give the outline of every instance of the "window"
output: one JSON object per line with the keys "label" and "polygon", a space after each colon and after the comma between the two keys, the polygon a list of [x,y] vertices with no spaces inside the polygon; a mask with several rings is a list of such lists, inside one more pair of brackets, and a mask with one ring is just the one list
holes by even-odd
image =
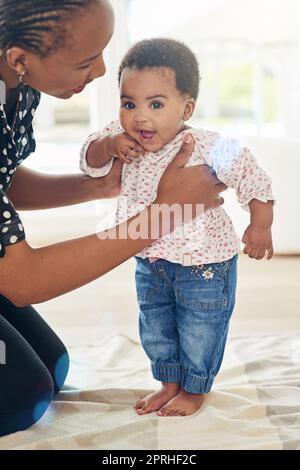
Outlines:
{"label": "window", "polygon": [[[170,0],[112,0],[117,20],[116,32],[106,54],[107,76],[88,87],[83,93],[66,101],[58,100],[44,95],[36,117],[36,132],[38,143],[54,143],[79,147],[91,130],[99,129],[118,116],[118,91],[116,79],[118,66],[128,46],[141,39],[160,36],[171,37],[184,41],[193,49],[199,59],[202,74],[201,93],[193,121],[194,125],[216,129],[226,133],[237,133],[254,136],[286,136],[292,134],[295,127],[295,121],[300,113],[296,92],[300,74],[300,54],[298,44],[300,15],[295,0],[280,1],[276,0],[253,1],[245,6],[235,0],[211,0],[207,4],[196,0],[186,0],[184,9],[181,0],[172,0],[172,14],[170,14]],[[73,168],[74,163],[64,155],[52,155],[50,161],[43,160],[42,167]],[[272,7],[272,22],[268,22],[266,14],[269,3]]]}

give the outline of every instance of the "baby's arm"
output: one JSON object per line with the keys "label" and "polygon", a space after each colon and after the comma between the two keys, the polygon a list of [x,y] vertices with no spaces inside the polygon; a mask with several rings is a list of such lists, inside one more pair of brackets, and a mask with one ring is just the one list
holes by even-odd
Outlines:
{"label": "baby's arm", "polygon": [[245,245],[244,253],[255,259],[260,260],[264,258],[267,251],[269,260],[272,258],[274,253],[272,238],[272,232],[271,230],[273,222],[273,201],[268,201],[267,203],[263,203],[259,200],[253,199],[250,203],[251,220],[250,224],[245,232],[242,240]]}
{"label": "baby's arm", "polygon": [[245,210],[250,211],[251,217],[250,224],[244,234],[243,239],[245,246],[244,253],[258,260],[263,259],[267,251],[269,260],[273,255],[273,248],[271,227],[273,223],[273,212],[274,198],[272,192],[271,180],[260,166],[249,150],[240,147],[237,141],[227,141],[217,152],[213,153],[214,157],[212,163],[219,179],[230,187],[235,189],[240,203]]}

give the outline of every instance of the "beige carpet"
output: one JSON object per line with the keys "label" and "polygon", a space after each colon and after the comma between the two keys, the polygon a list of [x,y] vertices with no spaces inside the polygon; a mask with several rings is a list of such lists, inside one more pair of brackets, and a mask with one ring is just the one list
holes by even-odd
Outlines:
{"label": "beige carpet", "polygon": [[146,393],[159,387],[159,383],[152,379],[147,359],[138,342],[121,333],[108,337],[100,343],[85,344],[82,337],[81,346],[70,347],[72,366],[68,380],[69,385],[85,391],[72,390],[63,392],[41,421],[30,430],[0,439],[0,449],[55,449],[156,450],[245,449],[300,449],[300,338],[299,334],[231,338],[227,347],[222,371],[219,375],[212,392],[207,398],[201,411],[191,417],[179,418],[158,418],[154,413],[140,418],[134,411],[133,404]]}

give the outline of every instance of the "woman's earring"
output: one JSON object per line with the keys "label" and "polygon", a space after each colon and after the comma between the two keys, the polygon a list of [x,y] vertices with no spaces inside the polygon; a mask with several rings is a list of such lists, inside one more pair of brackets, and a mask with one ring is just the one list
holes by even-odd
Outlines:
{"label": "woman's earring", "polygon": [[18,75],[19,82],[19,86],[22,87],[24,84],[24,77],[26,73],[27,72],[23,71]]}
{"label": "woman's earring", "polygon": [[27,72],[23,71],[19,74],[18,73],[18,78],[19,82],[18,89],[19,94],[21,94],[23,92],[24,88],[24,77],[26,73]]}

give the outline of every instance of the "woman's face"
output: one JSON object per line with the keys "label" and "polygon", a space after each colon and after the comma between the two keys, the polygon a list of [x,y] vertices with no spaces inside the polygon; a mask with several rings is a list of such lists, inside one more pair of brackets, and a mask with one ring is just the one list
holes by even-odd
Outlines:
{"label": "woman's face", "polygon": [[26,72],[24,79],[25,83],[38,90],[52,96],[63,99],[68,99],[74,95],[83,91],[84,87],[95,79],[104,75],[106,71],[103,55],[104,50],[110,41],[114,31],[114,15],[112,7],[107,0],[102,0],[98,3],[91,6],[78,17],[71,19],[70,23],[67,27],[67,39],[66,46],[61,48],[46,58],[41,58],[37,55],[24,50],[23,58]]}

